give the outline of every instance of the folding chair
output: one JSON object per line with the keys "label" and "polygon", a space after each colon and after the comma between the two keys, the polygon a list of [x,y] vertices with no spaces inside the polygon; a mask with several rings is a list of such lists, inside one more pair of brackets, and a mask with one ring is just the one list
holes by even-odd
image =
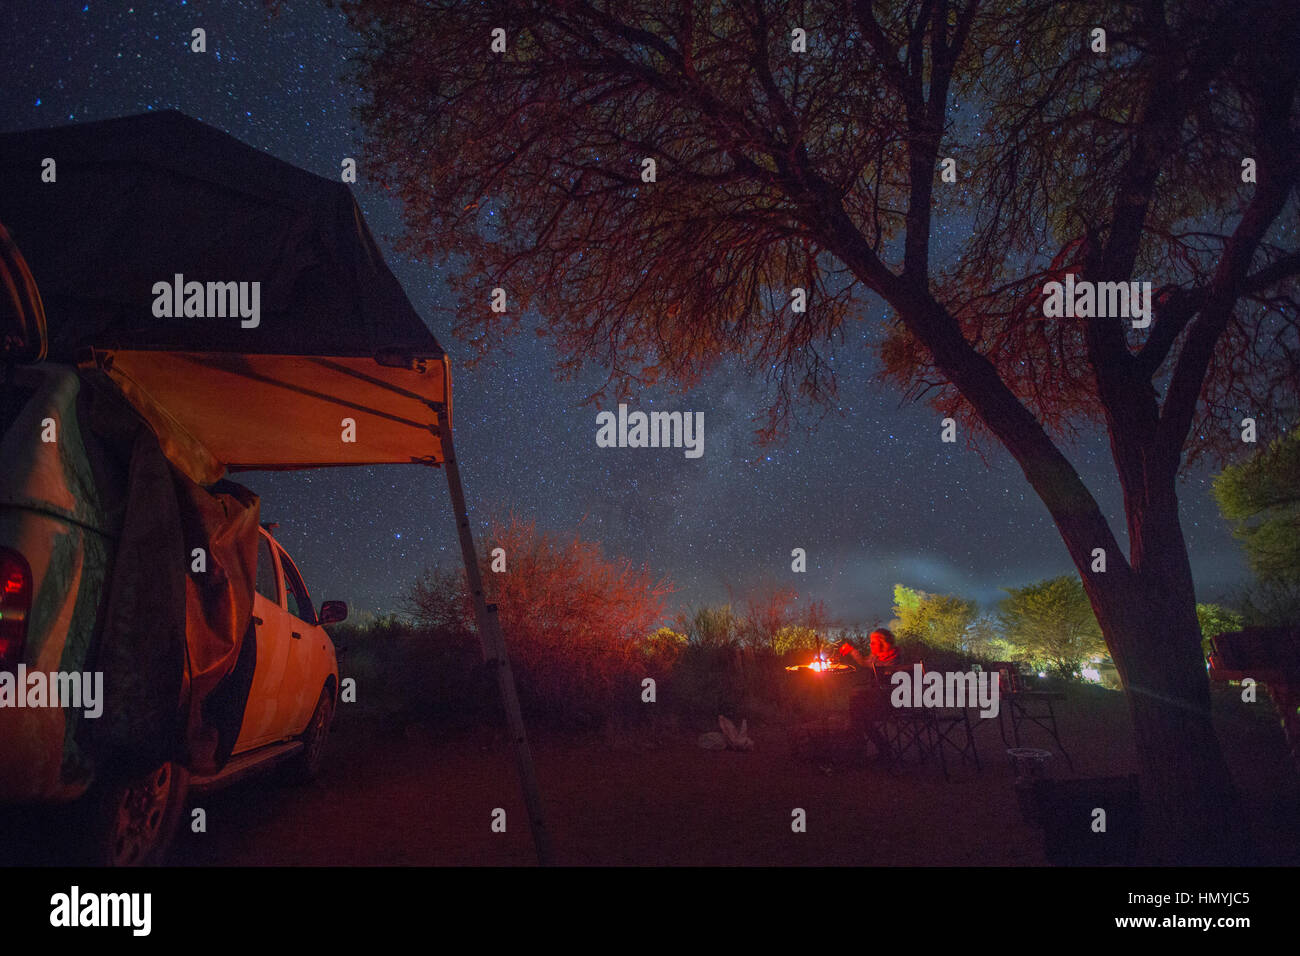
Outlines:
{"label": "folding chair", "polygon": [[1056,702],[1065,701],[1065,695],[1059,692],[1030,690],[1025,687],[1017,665],[1013,662],[998,661],[989,663],[986,667],[989,671],[996,671],[1000,676],[1000,699],[1002,703],[998,716],[1000,735],[1004,744],[1010,746],[1005,729],[1004,716],[1010,716],[1014,746],[1021,747],[1020,732],[1021,725],[1027,722],[1046,732],[1052,739],[1072,771],[1073,762],[1061,741],[1054,706]]}
{"label": "folding chair", "polygon": [[982,770],[972,728],[969,707],[944,707],[930,710],[934,724],[935,744],[940,753],[941,763],[943,758],[942,750],[945,745],[952,748],[960,757],[962,763],[973,762],[978,772]]}
{"label": "folding chair", "polygon": [[[885,732],[895,759],[900,764],[905,763],[909,755],[915,754],[918,763],[924,763],[932,757],[937,757],[945,780],[950,779],[943,750],[944,736],[954,733],[956,718],[950,716],[940,717],[941,708],[930,708],[908,704],[891,709],[889,718],[885,721]],[[967,749],[957,745],[959,751]],[[920,662],[924,674],[924,663]]]}

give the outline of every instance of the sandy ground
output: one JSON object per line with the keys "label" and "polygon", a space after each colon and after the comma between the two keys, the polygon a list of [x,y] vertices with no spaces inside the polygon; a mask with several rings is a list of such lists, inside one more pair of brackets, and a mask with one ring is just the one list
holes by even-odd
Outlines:
{"label": "sandy ground", "polygon": [[[751,753],[711,752],[697,748],[693,731],[619,740],[536,735],[532,746],[558,863],[585,865],[1043,865],[1042,832],[1019,819],[1012,774],[995,720],[975,728],[983,769],[955,765],[947,782],[936,765],[911,766],[894,773],[846,754],[826,770],[795,755],[787,729],[775,725],[750,728],[757,747]],[[306,787],[281,786],[272,778],[254,778],[192,801],[207,812],[207,833],[180,832],[171,859],[177,865],[527,865],[536,860],[510,751],[501,735],[486,731],[444,736],[418,723],[399,728],[343,710],[337,723],[321,778]],[[1300,788],[1269,716],[1229,706],[1218,722],[1263,853],[1259,863],[1300,864]],[[1074,688],[1062,712],[1062,735],[1079,776],[1118,774],[1134,770],[1127,713],[1121,696],[1095,688]],[[494,808],[506,810],[506,833],[493,833],[490,825]],[[790,828],[794,808],[806,811],[807,831],[797,834]],[[1023,745],[1047,745],[1032,729]],[[1071,775],[1058,754],[1053,775]]]}

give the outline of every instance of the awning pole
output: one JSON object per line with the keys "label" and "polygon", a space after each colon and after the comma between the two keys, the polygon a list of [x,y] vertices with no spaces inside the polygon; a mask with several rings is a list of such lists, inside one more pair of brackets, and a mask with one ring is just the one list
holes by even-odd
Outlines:
{"label": "awning pole", "polygon": [[443,403],[430,403],[437,415],[446,475],[478,628],[484,661],[495,672],[512,742],[517,769],[540,866],[547,866],[553,863],[549,835],[545,826],[540,793],[527,740],[515,683],[495,605],[486,603],[476,551],[466,509],[464,493],[454,449],[451,426]]}

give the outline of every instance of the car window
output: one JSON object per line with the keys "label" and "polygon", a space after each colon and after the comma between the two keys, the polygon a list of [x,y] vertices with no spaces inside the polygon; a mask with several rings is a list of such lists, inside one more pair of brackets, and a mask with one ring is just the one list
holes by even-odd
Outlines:
{"label": "car window", "polygon": [[271,551],[269,539],[265,535],[259,534],[259,542],[257,566],[256,592],[276,604],[280,605],[278,586],[276,580],[274,559]]}
{"label": "car window", "polygon": [[286,554],[280,551],[286,591],[287,607],[291,614],[309,624],[318,623],[306,589],[296,568]]}

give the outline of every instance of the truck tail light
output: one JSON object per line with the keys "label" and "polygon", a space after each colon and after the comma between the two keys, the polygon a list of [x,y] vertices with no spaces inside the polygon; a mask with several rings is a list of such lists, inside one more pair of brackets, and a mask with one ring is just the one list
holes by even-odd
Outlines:
{"label": "truck tail light", "polygon": [[11,549],[0,547],[0,667],[12,667],[22,658],[27,635],[27,624],[32,602],[33,583],[30,568],[22,555]]}

